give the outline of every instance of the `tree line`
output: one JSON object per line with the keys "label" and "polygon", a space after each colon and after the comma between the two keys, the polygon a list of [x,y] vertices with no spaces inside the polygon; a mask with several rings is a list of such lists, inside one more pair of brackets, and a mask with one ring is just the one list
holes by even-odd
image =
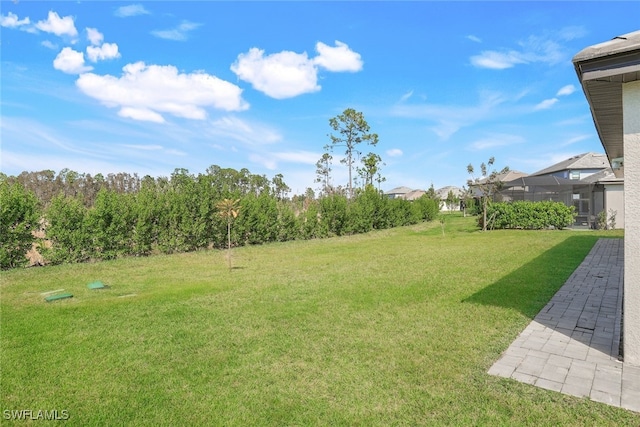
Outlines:
{"label": "tree line", "polygon": [[[317,198],[309,188],[305,194],[287,198],[288,187],[280,174],[272,179],[252,174],[246,169],[239,171],[212,165],[205,173],[193,174],[185,169],[177,169],[168,177],[136,179],[136,175],[115,174],[112,182],[106,179],[97,187],[95,178],[65,170],[59,180],[48,171],[24,173],[17,176],[0,175],[1,242],[0,265],[3,269],[26,265],[25,253],[36,243],[47,264],[70,263],[112,259],[125,256],[144,256],[156,253],[172,253],[301,239],[320,238],[353,234],[433,220],[439,212],[439,201],[427,196],[413,202],[400,199],[390,199],[371,185],[355,190],[353,198],[337,191]],[[239,210],[229,234],[228,223],[219,213],[218,203],[226,199],[237,200]],[[35,237],[39,230],[45,237],[40,239]]]}

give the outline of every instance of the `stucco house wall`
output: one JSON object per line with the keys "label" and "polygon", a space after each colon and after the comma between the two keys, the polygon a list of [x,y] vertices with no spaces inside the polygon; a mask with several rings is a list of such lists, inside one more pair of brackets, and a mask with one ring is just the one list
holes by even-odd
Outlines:
{"label": "stucco house wall", "polygon": [[624,259],[623,356],[625,364],[640,366],[640,107],[640,29],[586,48],[574,56],[573,63],[589,105],[599,137],[604,147],[616,178],[624,179],[624,221],[625,225],[624,246]]}
{"label": "stucco house wall", "polygon": [[615,215],[615,228],[625,228],[625,217],[624,194],[624,185],[621,183],[616,183],[614,184],[604,184],[604,204],[603,208],[607,213],[607,222],[611,221],[612,212]]}
{"label": "stucco house wall", "polygon": [[624,247],[625,255],[624,275],[625,285],[624,308],[624,361],[634,365],[640,366],[640,80],[622,84],[624,156],[625,202],[625,243]]}

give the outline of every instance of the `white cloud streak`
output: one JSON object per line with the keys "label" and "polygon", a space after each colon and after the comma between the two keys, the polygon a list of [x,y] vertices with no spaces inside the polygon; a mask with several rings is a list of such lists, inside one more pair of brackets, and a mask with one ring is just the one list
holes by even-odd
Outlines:
{"label": "white cloud streak", "polygon": [[549,109],[559,101],[558,98],[550,98],[552,99],[547,99],[542,101],[535,106],[534,105],[534,110],[538,111],[541,110]]}
{"label": "white cloud streak", "polygon": [[143,5],[139,4],[131,4],[133,5],[122,6],[116,9],[114,13],[115,16],[124,18],[125,17],[129,17],[148,14],[151,13],[145,9]]}
{"label": "white cloud streak", "polygon": [[212,122],[210,127],[208,133],[215,137],[227,139],[241,143],[247,146],[259,146],[276,143],[282,140],[281,134],[275,130],[267,126],[255,123],[251,123],[234,116],[226,116]]}
{"label": "white cloud streak", "polygon": [[510,68],[518,64],[523,64],[527,62],[521,53],[514,51],[503,52],[491,51],[484,51],[478,55],[472,56],[470,60],[473,65],[479,68],[484,68],[500,70]]}
{"label": "white cloud streak", "polygon": [[565,96],[570,95],[575,92],[576,89],[574,85],[571,84],[563,86],[561,89],[559,89],[556,95],[557,96]]}
{"label": "white cloud streak", "polygon": [[521,135],[503,134],[492,134],[485,138],[477,140],[470,144],[469,148],[474,151],[478,151],[487,149],[491,148],[508,146],[516,144],[524,143],[524,139]]}
{"label": "white cloud streak", "polygon": [[202,25],[202,24],[190,22],[185,20],[180,23],[176,28],[165,30],[157,30],[151,31],[151,34],[159,38],[176,41],[186,41],[188,38],[190,32],[196,29]]}
{"label": "white cloud streak", "polygon": [[538,63],[539,62],[554,65],[567,60],[568,52],[560,42],[581,36],[584,32],[578,27],[571,27],[552,34],[545,34],[541,36],[533,35],[518,43],[518,49],[486,50],[477,55],[472,56],[469,60],[474,67],[500,70],[510,68],[520,64]]}
{"label": "white cloud streak", "polygon": [[493,92],[482,92],[480,101],[477,105],[467,106],[462,106],[435,104],[421,104],[413,105],[399,104],[392,108],[391,113],[396,116],[414,119],[424,119],[437,123],[430,129],[435,133],[443,140],[447,140],[462,128],[472,125],[494,114],[497,107],[502,104],[507,100],[502,94]]}

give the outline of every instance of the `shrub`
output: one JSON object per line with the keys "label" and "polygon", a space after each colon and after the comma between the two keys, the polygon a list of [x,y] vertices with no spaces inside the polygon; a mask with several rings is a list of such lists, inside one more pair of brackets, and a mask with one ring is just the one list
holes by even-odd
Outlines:
{"label": "shrub", "polygon": [[[505,229],[540,229],[552,227],[556,229],[562,229],[572,224],[575,220],[576,213],[574,206],[566,206],[564,203],[547,201],[539,202],[517,201],[508,203],[494,203],[490,204],[487,212],[488,227],[492,228]],[[479,226],[482,227],[482,217],[479,217]]]}
{"label": "shrub", "polygon": [[419,207],[420,219],[427,221],[431,221],[435,219],[439,213],[440,209],[439,200],[434,199],[425,194],[413,202]]}
{"label": "shrub", "polygon": [[38,211],[38,202],[34,194],[28,191],[20,184],[16,183],[10,184],[3,179],[0,183],[0,240],[2,244],[0,248],[0,268],[6,269],[25,265],[27,261],[26,254],[31,248],[35,238],[32,232],[37,229],[39,216]]}
{"label": "shrub", "polygon": [[90,233],[87,226],[87,209],[79,198],[72,198],[61,193],[52,199],[51,203],[46,212],[47,225],[46,234],[51,243],[51,247],[45,250],[43,257],[54,264],[80,262],[89,261],[92,250]]}

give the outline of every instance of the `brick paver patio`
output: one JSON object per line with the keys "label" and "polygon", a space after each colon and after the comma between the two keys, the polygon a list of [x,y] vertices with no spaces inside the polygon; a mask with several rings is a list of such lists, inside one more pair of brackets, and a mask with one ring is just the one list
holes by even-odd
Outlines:
{"label": "brick paver patio", "polygon": [[630,366],[621,361],[620,350],[623,280],[623,239],[600,239],[580,265],[561,288],[489,370],[489,374],[513,379],[543,388],[608,404],[640,412],[640,367]]}

